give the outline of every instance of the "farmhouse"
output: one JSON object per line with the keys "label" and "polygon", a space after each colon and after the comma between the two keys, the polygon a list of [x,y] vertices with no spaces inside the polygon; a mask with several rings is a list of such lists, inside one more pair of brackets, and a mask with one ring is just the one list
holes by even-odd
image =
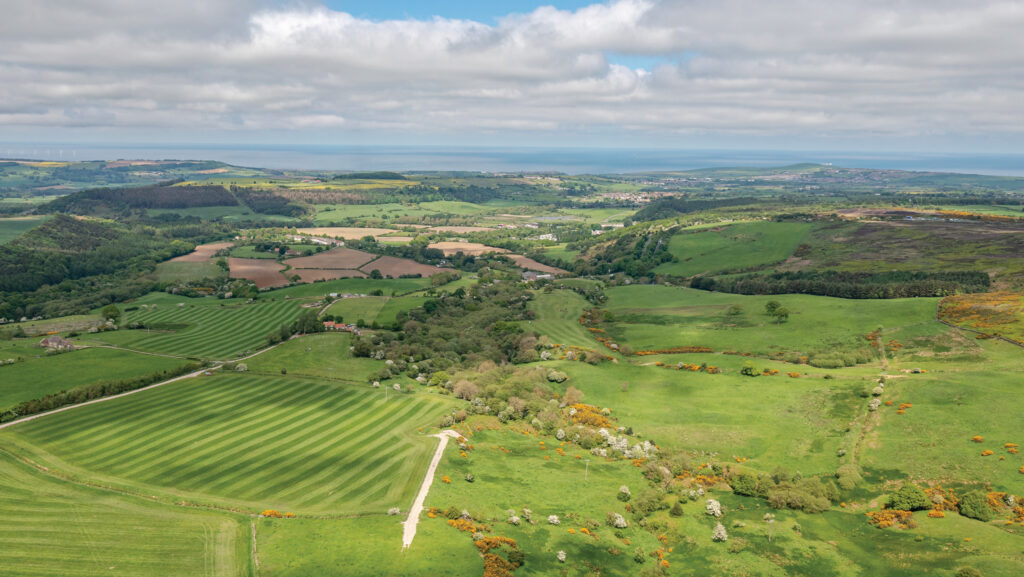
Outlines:
{"label": "farmhouse", "polygon": [[70,350],[74,349],[74,344],[69,340],[63,338],[58,335],[50,335],[40,341],[39,345],[40,347],[55,350]]}

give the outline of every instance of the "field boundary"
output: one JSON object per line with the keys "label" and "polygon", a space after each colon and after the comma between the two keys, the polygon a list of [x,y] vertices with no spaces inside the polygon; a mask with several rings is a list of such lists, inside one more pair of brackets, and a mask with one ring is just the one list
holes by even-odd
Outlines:
{"label": "field boundary", "polygon": [[[219,364],[209,367],[205,367],[193,372],[140,388],[109,396],[105,396],[80,403],[69,405],[45,412],[27,416],[0,425],[0,431],[15,425],[80,407],[107,401],[159,387],[168,384],[190,378],[196,377],[208,372],[220,369],[223,365]],[[260,350],[248,356],[237,359],[241,361],[249,359],[273,349],[288,341],[287,340]],[[304,335],[294,335],[289,340],[303,336]]]}
{"label": "field boundary", "polygon": [[983,335],[992,338],[1000,340],[1024,349],[1024,343],[1019,342],[1009,338],[998,335],[994,335],[977,330],[968,328],[950,323],[940,319],[936,315],[936,321],[953,328],[979,335]]}

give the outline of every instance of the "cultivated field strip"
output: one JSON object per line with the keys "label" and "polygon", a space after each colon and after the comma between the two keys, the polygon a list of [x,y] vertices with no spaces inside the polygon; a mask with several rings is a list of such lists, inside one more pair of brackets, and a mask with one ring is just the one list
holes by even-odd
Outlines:
{"label": "cultivated field strip", "polygon": [[270,507],[302,513],[323,514],[384,511],[391,506],[407,507],[413,498],[433,443],[415,437],[417,428],[435,424],[446,406],[432,396],[394,394],[385,402],[382,390],[287,377],[231,374],[191,379],[121,399],[42,419],[6,431],[81,470],[123,483],[158,487],[208,502],[233,504],[259,510]]}
{"label": "cultivated field strip", "polygon": [[51,479],[18,462],[8,454],[0,452],[0,515],[5,520],[0,526],[0,572],[3,576],[191,575],[201,576],[248,575],[245,534],[238,518],[144,502]]}
{"label": "cultivated field strip", "polygon": [[119,332],[117,338],[124,346],[155,352],[205,358],[229,359],[246,351],[258,349],[263,345],[268,334],[277,330],[283,324],[289,324],[299,316],[301,309],[298,303],[282,300],[258,302],[253,304],[221,306],[210,304],[180,307],[164,305],[158,308],[141,309],[127,313],[123,324],[138,322],[161,330],[136,330]]}

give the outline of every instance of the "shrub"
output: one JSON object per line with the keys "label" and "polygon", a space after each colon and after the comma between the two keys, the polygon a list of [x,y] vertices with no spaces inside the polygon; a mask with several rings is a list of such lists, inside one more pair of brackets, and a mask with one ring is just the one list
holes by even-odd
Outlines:
{"label": "shrub", "polygon": [[983,577],[983,574],[977,569],[970,567],[962,567],[957,570],[956,577]]}
{"label": "shrub", "polygon": [[960,498],[959,507],[961,515],[971,518],[986,522],[992,519],[992,512],[988,505],[986,495],[980,491],[972,491],[967,493]]}
{"label": "shrub", "polygon": [[907,511],[923,510],[931,508],[932,504],[929,498],[921,488],[912,484],[907,484],[900,488],[894,495],[890,496],[887,507],[891,509]]}
{"label": "shrub", "polygon": [[559,550],[556,555],[557,560],[563,564],[566,560],[566,554],[564,550]]}
{"label": "shrub", "polygon": [[551,525],[558,525],[560,524],[560,520],[558,516],[556,515],[550,515],[548,518],[548,523]]}
{"label": "shrub", "polygon": [[747,376],[757,376],[758,372],[756,366],[753,361],[745,361],[740,371],[742,375]]}
{"label": "shrub", "polygon": [[680,517],[685,513],[680,503],[677,501],[671,509],[670,508],[669,514],[674,517]]}
{"label": "shrub", "polygon": [[391,516],[399,515],[401,510],[397,507],[393,507],[388,510],[387,514]]}
{"label": "shrub", "polygon": [[707,499],[706,504],[706,514],[711,515],[717,518],[720,518],[722,514],[720,502],[714,499]]}
{"label": "shrub", "polygon": [[617,495],[617,498],[619,501],[626,502],[630,501],[631,497],[631,492],[627,486],[621,486]]}
{"label": "shrub", "polygon": [[714,529],[712,535],[713,541],[718,542],[724,542],[728,540],[728,535],[725,527],[719,522]]}
{"label": "shrub", "polygon": [[757,482],[755,477],[746,473],[742,473],[735,476],[729,481],[734,493],[741,495],[750,496],[756,495]]}

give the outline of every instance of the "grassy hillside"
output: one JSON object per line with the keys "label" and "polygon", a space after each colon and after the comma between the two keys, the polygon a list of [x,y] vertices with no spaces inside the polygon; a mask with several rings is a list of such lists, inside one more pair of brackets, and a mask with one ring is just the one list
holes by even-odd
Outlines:
{"label": "grassy hillside", "polygon": [[13,218],[0,218],[0,245],[13,240],[25,232],[37,226],[45,221],[47,217],[17,217]]}
{"label": "grassy hillside", "polygon": [[776,222],[751,222],[731,225],[713,229],[679,233],[672,237],[669,246],[670,253],[679,261],[662,264],[655,268],[655,272],[681,276],[716,273],[726,270],[738,270],[772,264],[789,258],[814,226],[810,223]]}

